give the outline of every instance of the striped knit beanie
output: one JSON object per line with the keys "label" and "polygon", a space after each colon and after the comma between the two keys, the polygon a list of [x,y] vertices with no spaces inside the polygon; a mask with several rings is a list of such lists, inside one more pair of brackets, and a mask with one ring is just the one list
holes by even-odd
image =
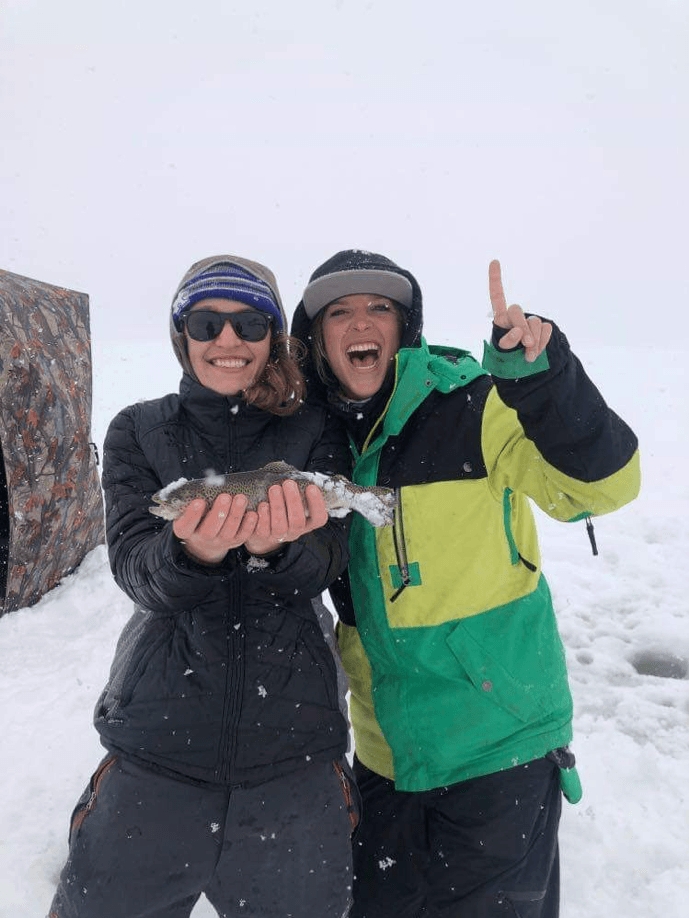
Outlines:
{"label": "striped knit beanie", "polygon": [[270,287],[267,283],[240,266],[230,263],[216,263],[210,269],[188,279],[179,290],[172,306],[172,318],[177,330],[181,330],[180,317],[199,301],[210,298],[221,298],[240,302],[267,314],[273,318],[275,331],[283,331],[283,320],[282,313]]}

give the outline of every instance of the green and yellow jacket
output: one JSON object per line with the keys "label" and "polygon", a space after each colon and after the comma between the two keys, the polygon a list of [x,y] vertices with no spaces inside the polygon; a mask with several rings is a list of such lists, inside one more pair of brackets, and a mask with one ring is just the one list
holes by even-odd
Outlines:
{"label": "green and yellow jacket", "polygon": [[[555,520],[572,521],[611,512],[636,497],[639,486],[638,442],[629,427],[609,408],[570,349],[565,337],[555,325],[549,346],[534,364],[526,364],[521,347],[511,352],[497,350],[498,329],[484,353],[483,367],[464,351],[418,343],[400,350],[386,400],[377,402],[375,416],[367,416],[365,406],[349,406],[331,397],[332,409],[343,416],[352,437],[353,480],[362,485],[382,484],[398,490],[396,525],[377,529],[355,514],[351,524],[349,576],[329,588],[339,615],[338,636],[351,691],[350,711],[357,757],[371,770],[394,781],[398,791],[422,791],[499,771],[540,757],[571,742],[572,706],[563,647],[541,561],[530,500]],[[576,771],[562,772],[564,793],[574,801],[580,796]]]}
{"label": "green and yellow jacket", "polygon": [[521,352],[506,356],[487,346],[485,361],[493,373],[492,380],[470,356],[459,351],[423,346],[398,352],[395,385],[385,410],[354,457],[353,480],[362,485],[384,484],[399,489],[395,527],[375,529],[358,516],[351,522],[349,574],[352,606],[341,589],[333,591],[340,616],[339,640],[351,690],[351,715],[357,756],[369,769],[394,780],[399,790],[425,790],[496,771],[540,757],[572,740],[572,707],[564,656],[548,587],[541,568],[537,536],[529,499],[557,520],[571,521],[612,511],[633,498],[638,491],[639,471],[635,437],[605,405],[559,333],[552,351],[566,366],[528,366]]}

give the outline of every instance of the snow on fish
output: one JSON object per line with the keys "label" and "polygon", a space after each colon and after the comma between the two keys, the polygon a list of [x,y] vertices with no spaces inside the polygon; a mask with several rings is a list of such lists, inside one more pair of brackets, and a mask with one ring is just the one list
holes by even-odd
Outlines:
{"label": "snow on fish", "polygon": [[187,480],[183,478],[171,483],[152,496],[155,505],[149,508],[151,513],[166,520],[174,520],[183,512],[192,500],[202,498],[210,505],[219,494],[245,495],[249,502],[247,509],[255,510],[260,502],[268,500],[268,488],[288,480],[296,481],[303,495],[308,484],[315,484],[321,489],[329,515],[333,517],[344,517],[351,511],[358,512],[374,526],[378,527],[392,524],[396,499],[394,490],[378,486],[368,487],[356,485],[343,476],[301,471],[283,461],[273,461],[256,470],[221,475],[211,474],[202,479]]}

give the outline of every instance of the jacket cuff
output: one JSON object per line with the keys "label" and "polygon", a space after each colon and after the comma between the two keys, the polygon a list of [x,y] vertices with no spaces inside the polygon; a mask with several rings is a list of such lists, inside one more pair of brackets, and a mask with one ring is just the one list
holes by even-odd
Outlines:
{"label": "jacket cuff", "polygon": [[225,575],[237,566],[237,550],[233,549],[228,552],[224,559],[216,563],[208,563],[196,558],[185,550],[184,543],[171,532],[170,547],[172,562],[176,568],[193,573],[208,575]]}
{"label": "jacket cuff", "polygon": [[534,375],[551,369],[546,350],[543,350],[536,360],[530,363],[526,361],[524,348],[520,345],[515,349],[503,350],[485,341],[482,362],[482,367],[494,377],[501,379],[509,379],[514,380]]}

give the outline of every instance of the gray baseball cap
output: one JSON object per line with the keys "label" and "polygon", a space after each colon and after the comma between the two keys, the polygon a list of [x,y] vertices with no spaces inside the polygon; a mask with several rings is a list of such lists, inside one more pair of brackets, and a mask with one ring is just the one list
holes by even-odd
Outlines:
{"label": "gray baseball cap", "polygon": [[348,295],[363,293],[388,297],[408,309],[412,307],[413,291],[411,283],[405,276],[391,271],[372,269],[355,269],[330,273],[314,280],[304,290],[303,303],[306,314],[312,320],[320,310],[333,301]]}

